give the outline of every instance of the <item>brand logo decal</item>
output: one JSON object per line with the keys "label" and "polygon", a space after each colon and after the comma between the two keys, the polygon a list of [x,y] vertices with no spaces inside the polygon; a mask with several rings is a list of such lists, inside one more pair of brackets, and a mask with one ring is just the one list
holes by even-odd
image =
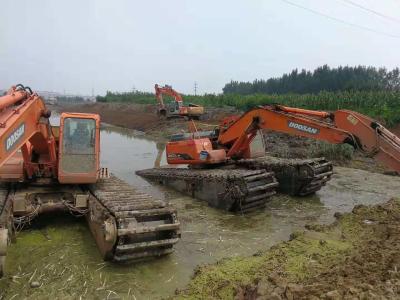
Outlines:
{"label": "brand logo decal", "polygon": [[313,134],[317,134],[319,133],[319,129],[315,128],[302,124],[296,123],[292,121],[289,121],[288,123],[288,127],[291,128],[308,133]]}
{"label": "brand logo decal", "polygon": [[23,137],[25,130],[25,124],[23,123],[16,129],[14,131],[6,140],[6,151],[8,151]]}

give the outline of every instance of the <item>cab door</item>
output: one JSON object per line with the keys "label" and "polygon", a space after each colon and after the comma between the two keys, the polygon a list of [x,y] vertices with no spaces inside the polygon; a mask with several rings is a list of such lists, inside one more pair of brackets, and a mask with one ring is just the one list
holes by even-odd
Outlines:
{"label": "cab door", "polygon": [[61,183],[92,183],[96,182],[99,168],[100,122],[99,116],[94,114],[82,114],[62,113],[60,120],[59,161],[58,172],[58,178]]}

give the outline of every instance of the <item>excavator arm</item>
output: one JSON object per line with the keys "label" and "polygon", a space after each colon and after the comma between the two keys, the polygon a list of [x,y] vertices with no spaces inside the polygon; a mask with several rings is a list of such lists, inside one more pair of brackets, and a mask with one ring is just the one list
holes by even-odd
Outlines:
{"label": "excavator arm", "polygon": [[347,110],[339,110],[333,113],[308,110],[277,105],[268,105],[251,110],[224,127],[220,128],[220,134],[218,138],[218,143],[223,146],[227,147],[227,157],[241,158],[246,158],[249,146],[258,129],[266,129],[326,141],[330,143],[337,144],[347,143],[380,161],[389,168],[400,172],[400,139],[376,121],[359,113]]}
{"label": "excavator arm", "polygon": [[[334,144],[347,143],[354,145],[356,141],[354,137],[351,133],[337,127],[333,124],[324,120],[332,116],[323,112],[312,112],[312,114],[306,115],[304,110],[300,112],[296,108],[296,112],[283,110],[286,107],[278,106],[265,106],[250,110],[229,124],[221,127],[218,139],[219,144],[228,147],[228,157],[242,157],[259,129],[269,129],[273,131],[281,132],[326,141]],[[318,120],[315,116],[324,117]]]}
{"label": "excavator arm", "polygon": [[182,96],[176,91],[171,87],[166,85],[167,86],[160,86],[157,84],[155,84],[155,90],[156,98],[158,102],[161,107],[165,107],[165,105],[163,99],[163,95],[165,95],[172,96],[176,102],[178,102],[182,103]]}
{"label": "excavator arm", "polygon": [[394,134],[376,121],[364,115],[348,110],[340,110],[334,113],[334,118],[335,124],[342,129],[352,133],[355,137],[357,141],[357,146],[364,152],[378,161],[382,162],[385,166],[398,172],[400,172],[400,139]]}

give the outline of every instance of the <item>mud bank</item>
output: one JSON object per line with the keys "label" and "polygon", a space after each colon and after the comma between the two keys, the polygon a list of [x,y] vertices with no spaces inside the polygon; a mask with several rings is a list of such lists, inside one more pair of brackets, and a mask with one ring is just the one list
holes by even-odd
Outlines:
{"label": "mud bank", "polygon": [[[144,132],[147,136],[158,140],[162,139],[167,140],[169,136],[183,130],[187,131],[188,125],[188,121],[182,118],[177,118],[166,120],[159,118],[156,113],[157,108],[156,105],[142,104],[101,103],[93,103],[89,104],[62,106],[55,106],[54,109],[59,112],[66,111],[71,111],[87,113],[99,113],[103,122],[117,126],[136,130]],[[207,108],[204,120],[197,122],[198,126],[207,129],[213,128],[223,117],[230,115],[239,113],[236,109],[229,107],[224,108]]]}
{"label": "mud bank", "polygon": [[250,257],[240,257],[223,260],[213,265],[201,266],[195,271],[194,276],[186,289],[177,292],[176,299],[188,298],[193,299],[338,299],[400,299],[400,199],[393,199],[381,205],[371,206],[358,205],[349,213],[336,215],[336,221],[330,225],[307,224],[305,230],[296,232],[291,235],[291,240],[274,246],[265,252],[261,252]]}

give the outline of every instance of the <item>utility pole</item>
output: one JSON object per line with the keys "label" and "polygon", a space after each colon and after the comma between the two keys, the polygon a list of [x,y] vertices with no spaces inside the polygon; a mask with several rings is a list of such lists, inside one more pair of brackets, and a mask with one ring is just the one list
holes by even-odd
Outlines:
{"label": "utility pole", "polygon": [[197,94],[197,90],[198,86],[196,80],[194,83],[194,91],[195,97]]}

